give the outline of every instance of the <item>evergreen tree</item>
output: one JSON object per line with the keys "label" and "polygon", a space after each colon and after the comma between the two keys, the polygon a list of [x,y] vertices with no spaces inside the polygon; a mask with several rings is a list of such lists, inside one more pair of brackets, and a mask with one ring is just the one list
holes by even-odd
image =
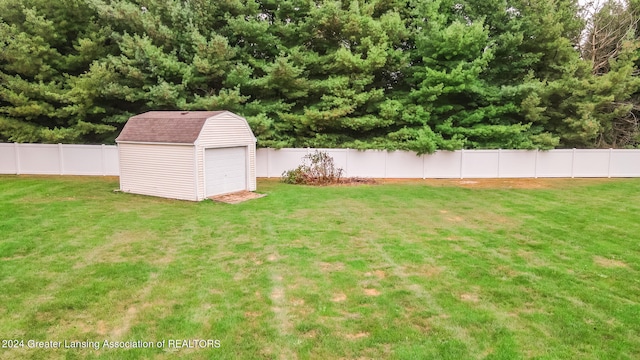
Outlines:
{"label": "evergreen tree", "polygon": [[96,84],[85,78],[85,73],[94,67],[94,60],[101,58],[111,49],[108,38],[108,31],[96,24],[95,15],[81,0],[64,0],[53,2],[38,0],[8,0],[0,3],[0,75],[0,140],[23,142],[98,142],[113,135],[115,128],[110,117],[113,109],[100,99]]}
{"label": "evergreen tree", "polygon": [[[56,2],[5,0],[0,5],[0,141],[47,142],[111,142],[128,116],[148,110],[231,110],[246,116],[261,146],[340,147],[413,150],[419,153],[465,148],[535,148],[609,146],[636,146],[638,101],[638,57],[637,0],[611,1],[592,20],[631,25],[612,47],[599,37],[593,21],[588,23],[589,42],[580,41],[585,22],[579,15],[577,0],[404,0],[362,0],[346,2],[325,0],[231,0],[220,2],[201,0],[64,0]],[[598,50],[588,54],[580,46]]]}
{"label": "evergreen tree", "polygon": [[638,115],[640,101],[637,94],[640,89],[640,80],[637,76],[637,64],[640,46],[640,42],[638,38],[638,22],[640,18],[638,3],[629,1],[619,1],[609,0],[597,7],[589,7],[587,12],[589,16],[582,49],[583,57],[590,62],[593,79],[591,86],[594,93],[600,95],[597,102],[590,111],[598,118],[599,126],[596,145],[600,147],[620,147],[637,146],[640,142],[640,123]]}

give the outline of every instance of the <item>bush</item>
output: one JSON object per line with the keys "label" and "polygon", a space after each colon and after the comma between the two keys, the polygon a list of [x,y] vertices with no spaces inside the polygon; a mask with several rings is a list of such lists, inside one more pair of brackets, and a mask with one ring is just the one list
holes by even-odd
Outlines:
{"label": "bush", "polygon": [[334,160],[328,153],[316,150],[314,153],[303,156],[303,163],[295,169],[286,171],[282,175],[282,181],[289,184],[297,184],[320,185],[335,184],[340,182],[343,173],[343,169],[335,167]]}

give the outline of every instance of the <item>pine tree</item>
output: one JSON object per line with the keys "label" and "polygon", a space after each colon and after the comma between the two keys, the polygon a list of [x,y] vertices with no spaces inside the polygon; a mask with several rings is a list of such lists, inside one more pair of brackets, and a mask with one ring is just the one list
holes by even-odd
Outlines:
{"label": "pine tree", "polygon": [[[428,151],[435,148],[450,149],[463,148],[552,148],[558,141],[542,127],[535,123],[522,108],[522,103],[531,104],[530,90],[536,87],[530,68],[541,60],[534,53],[513,53],[512,46],[523,46],[524,36],[519,30],[523,26],[519,10],[502,2],[484,2],[482,6],[473,2],[450,3],[442,1],[438,2],[422,3],[424,8],[418,8],[418,13],[424,15],[423,23],[414,27],[418,30],[413,62],[413,89],[410,95],[415,102],[416,111],[424,120],[423,128],[412,130],[437,134],[424,150],[413,149],[419,151]],[[512,66],[508,70],[506,63]]]}
{"label": "pine tree", "polygon": [[640,39],[638,39],[638,23],[640,19],[639,7],[635,2],[609,0],[597,7],[589,7],[587,12],[589,16],[582,49],[583,57],[590,62],[593,75],[591,87],[593,93],[599,95],[595,100],[591,111],[599,123],[596,145],[600,147],[624,147],[640,145],[640,122],[637,116],[640,108],[637,94],[640,90],[640,79],[637,75],[638,57],[640,50]]}
{"label": "pine tree", "polygon": [[[638,127],[628,122],[637,112],[638,29],[634,28],[611,56],[595,71],[594,60],[579,51],[584,20],[579,16],[577,0],[414,0],[402,1],[364,0],[345,2],[322,0],[229,0],[224,2],[167,0],[68,0],[50,3],[40,0],[5,0],[0,7],[0,141],[85,142],[112,141],[128,116],[148,110],[232,110],[247,117],[261,147],[297,146],[405,149],[427,154],[438,149],[481,148],[551,148],[557,146],[634,146]],[[630,15],[638,8],[638,0],[628,0],[626,7],[609,7]],[[611,12],[598,14],[603,19],[619,19]]]}
{"label": "pine tree", "polygon": [[[95,23],[95,14],[79,0],[65,0],[54,2],[35,0],[24,1],[8,0],[0,4],[0,72],[0,140],[24,142],[93,142],[111,136],[115,129],[108,114],[111,109],[99,101],[97,92],[85,78],[85,73],[92,68],[95,60],[105,55],[110,49],[107,32]],[[86,89],[79,84],[87,84]]]}
{"label": "pine tree", "polygon": [[[393,78],[406,60],[399,48],[408,34],[402,30],[403,23],[395,9],[380,1],[343,3],[327,1],[319,4],[301,1],[282,1],[270,7],[263,7],[257,18],[270,25],[257,32],[269,34],[242,39],[241,44],[255,44],[252,48],[265,50],[251,52],[247,62],[253,67],[252,78],[242,93],[261,100],[247,104],[247,110],[256,114],[248,119],[260,129],[270,128],[268,139],[263,139],[262,144],[278,146],[354,147],[358,148],[387,147],[389,143],[385,136],[395,120],[384,109],[388,108],[389,94],[393,89]],[[235,25],[236,33],[251,35],[249,31],[239,31],[244,23]],[[280,49],[277,53],[266,49]],[[267,41],[271,46],[262,46]]]}

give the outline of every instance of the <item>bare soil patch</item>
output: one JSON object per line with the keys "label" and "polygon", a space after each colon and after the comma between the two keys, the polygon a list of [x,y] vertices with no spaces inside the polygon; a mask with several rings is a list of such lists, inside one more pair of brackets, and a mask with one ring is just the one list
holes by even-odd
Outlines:
{"label": "bare soil patch", "polygon": [[[474,189],[532,189],[561,188],[573,186],[577,185],[582,186],[614,181],[614,179],[602,178],[475,178],[453,179],[427,179],[405,178],[364,178],[354,177],[352,178],[341,178],[339,183],[330,184],[327,186],[350,186],[380,184],[422,184],[430,186],[455,187],[460,187]],[[260,180],[267,180],[279,182],[280,178],[263,178]]]}
{"label": "bare soil patch", "polygon": [[382,270],[376,270],[372,272],[367,272],[366,271],[365,276],[370,277],[374,276],[379,279],[383,279],[386,278],[386,273]]}
{"label": "bare soil patch", "polygon": [[477,189],[533,189],[558,188],[579,185],[589,185],[612,181],[612,179],[602,178],[590,178],[586,179],[582,178],[499,178],[481,179],[475,178],[473,179],[377,179],[379,184],[402,184],[417,183],[432,186],[440,186],[459,187]]}
{"label": "bare soil patch", "polygon": [[353,340],[368,337],[369,335],[369,333],[365,332],[358,332],[360,333],[352,334],[346,334],[345,337],[350,340]]}
{"label": "bare soil patch", "polygon": [[237,204],[249,200],[259,198],[266,196],[266,194],[262,194],[248,191],[242,191],[238,192],[227,194],[213,196],[208,198],[214,201],[219,202],[230,204]]}
{"label": "bare soil patch", "polygon": [[273,262],[278,260],[280,258],[279,254],[272,254],[268,255],[267,259],[269,262]]}
{"label": "bare soil patch", "polygon": [[628,267],[627,264],[621,261],[613,259],[611,259],[599,256],[595,256],[594,259],[594,263],[598,265],[603,267],[614,268],[624,268]]}
{"label": "bare soil patch", "polygon": [[479,302],[479,298],[477,294],[465,293],[464,293],[460,295],[460,299],[463,301],[468,302],[477,303]]}
{"label": "bare soil patch", "polygon": [[425,264],[421,265],[406,265],[401,267],[403,273],[416,276],[432,277],[440,275],[443,272],[444,268],[430,264]]}
{"label": "bare soil patch", "polygon": [[374,288],[366,288],[368,289],[364,289],[364,294],[368,296],[378,296],[380,295],[380,291]]}
{"label": "bare soil patch", "polygon": [[261,313],[256,311],[250,312],[252,311],[248,311],[244,313],[244,316],[247,318],[256,318],[262,315],[261,314]]}
{"label": "bare soil patch", "polygon": [[354,185],[373,184],[377,184],[378,180],[371,178],[350,177],[348,178],[341,178],[338,183],[337,185]]}
{"label": "bare soil patch", "polygon": [[343,293],[335,293],[331,300],[333,302],[342,302],[347,300],[347,296]]}
{"label": "bare soil patch", "polygon": [[323,273],[327,273],[339,271],[343,271],[345,267],[343,263],[341,262],[331,262],[333,263],[325,262],[319,262],[318,266]]}

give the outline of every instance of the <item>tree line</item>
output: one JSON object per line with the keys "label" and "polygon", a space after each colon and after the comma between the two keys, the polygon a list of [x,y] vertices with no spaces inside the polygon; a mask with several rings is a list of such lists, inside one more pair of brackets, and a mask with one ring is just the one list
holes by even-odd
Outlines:
{"label": "tree line", "polygon": [[611,0],[582,7],[576,0],[371,0],[347,1],[308,0],[5,0],[0,3],[0,142],[112,143],[129,116],[149,110],[230,110],[246,117],[261,147],[316,147],[370,149],[403,149],[424,153],[465,148],[546,149],[561,147],[640,147],[640,102],[638,0]]}

